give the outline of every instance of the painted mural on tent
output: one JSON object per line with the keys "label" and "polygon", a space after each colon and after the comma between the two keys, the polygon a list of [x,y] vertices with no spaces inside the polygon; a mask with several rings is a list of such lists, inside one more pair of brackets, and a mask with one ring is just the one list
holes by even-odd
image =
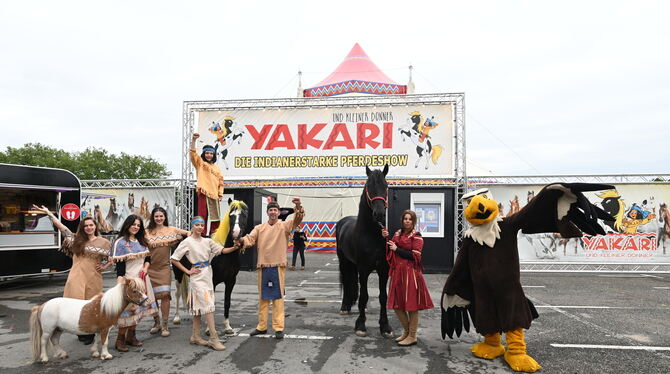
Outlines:
{"label": "painted mural on tent", "polygon": [[[566,261],[621,262],[670,262],[670,213],[668,207],[670,203],[670,184],[626,184],[615,186],[615,190],[610,190],[584,193],[586,197],[593,203],[602,208],[615,218],[615,221],[601,222],[607,233],[603,236],[585,236],[581,238],[566,239],[557,234],[519,234],[519,255],[521,261]],[[499,206],[500,211],[503,216],[517,212],[540,191],[543,186],[480,185],[490,189]]]}
{"label": "painted mural on tent", "polygon": [[451,104],[438,105],[411,105],[379,106],[372,108],[345,107],[206,111],[199,111],[196,130],[201,136],[197,143],[198,151],[205,144],[214,146],[217,153],[217,163],[224,172],[227,180],[244,179],[272,179],[290,177],[306,178],[339,176],[350,177],[365,177],[364,166],[379,167],[389,164],[392,176],[409,176],[417,178],[453,177],[453,162],[454,114]]}
{"label": "painted mural on tent", "polygon": [[156,207],[163,207],[167,212],[169,225],[176,225],[175,216],[175,192],[173,188],[135,188],[133,189],[82,189],[82,217],[92,215],[103,233],[119,231],[124,220],[131,214],[136,214],[143,218],[145,225],[149,222],[150,213]]}

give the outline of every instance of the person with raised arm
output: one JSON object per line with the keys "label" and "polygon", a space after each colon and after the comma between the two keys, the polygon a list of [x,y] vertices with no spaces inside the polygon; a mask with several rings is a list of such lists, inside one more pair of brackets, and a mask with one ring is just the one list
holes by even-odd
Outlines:
{"label": "person with raised arm", "polygon": [[292,230],[301,223],[304,216],[304,211],[299,197],[293,198],[295,215],[293,219],[285,221],[279,220],[280,208],[275,201],[268,203],[266,212],[268,217],[267,221],[257,226],[247,235],[238,240],[243,249],[256,245],[257,249],[257,270],[259,295],[258,318],[258,325],[249,335],[253,336],[267,333],[269,306],[272,300],[272,325],[276,339],[284,339],[285,315],[284,304],[285,274],[287,263],[287,252],[289,237]]}
{"label": "person with raised arm", "polygon": [[[210,145],[203,146],[201,155],[197,155],[195,147],[196,140],[201,136],[197,133],[193,133],[190,146],[190,160],[196,170],[197,182],[196,186],[197,200],[197,214],[205,219],[205,231],[202,235],[210,235],[218,228],[220,221],[220,202],[222,198],[224,189],[224,182],[222,173],[219,167],[216,163],[217,158],[216,153],[216,148]],[[206,230],[208,221],[210,222],[210,229]]]}
{"label": "person with raised arm", "polygon": [[[112,245],[107,239],[101,237],[97,224],[91,215],[80,220],[76,233],[72,233],[49,209],[44,206],[32,205],[32,210],[48,216],[53,224],[63,235],[64,240],[60,250],[72,258],[72,265],[64,288],[63,297],[87,300],[102,292],[103,286],[102,272],[111,266],[109,259],[110,252]],[[93,342],[95,334],[79,336],[79,340],[88,345]]]}

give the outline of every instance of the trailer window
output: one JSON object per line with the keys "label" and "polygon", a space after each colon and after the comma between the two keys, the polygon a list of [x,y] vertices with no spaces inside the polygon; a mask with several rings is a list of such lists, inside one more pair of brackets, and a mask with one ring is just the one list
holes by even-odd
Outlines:
{"label": "trailer window", "polygon": [[15,188],[0,188],[0,247],[24,248],[38,246],[53,246],[57,244],[58,235],[48,216],[33,213],[29,210],[32,204],[43,205],[53,211],[57,211],[58,197],[58,191]]}

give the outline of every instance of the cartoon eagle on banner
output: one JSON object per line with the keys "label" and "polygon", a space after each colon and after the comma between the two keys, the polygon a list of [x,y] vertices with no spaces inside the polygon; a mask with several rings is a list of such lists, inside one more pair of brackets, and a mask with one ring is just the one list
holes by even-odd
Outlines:
{"label": "cartoon eagle on banner", "polygon": [[[466,232],[452,270],[444,286],[441,305],[442,309],[442,338],[459,336],[463,329],[469,332],[468,312],[477,331],[484,336],[484,341],[471,347],[471,351],[476,357],[491,359],[504,355],[504,359],[514,371],[534,372],[542,368],[533,358],[527,355],[524,334],[538,314],[532,302],[526,298],[521,285],[517,237],[519,229],[526,234],[559,232],[563,238],[582,237],[582,231],[590,235],[605,234],[604,229],[599,225],[598,220],[614,220],[609,214],[588,201],[583,192],[615,189],[611,185],[576,183],[555,183],[546,186],[523,208],[518,212],[503,218],[499,216],[498,205],[486,188],[463,195],[464,216],[472,226]],[[506,349],[501,343],[501,332],[506,334]]]}

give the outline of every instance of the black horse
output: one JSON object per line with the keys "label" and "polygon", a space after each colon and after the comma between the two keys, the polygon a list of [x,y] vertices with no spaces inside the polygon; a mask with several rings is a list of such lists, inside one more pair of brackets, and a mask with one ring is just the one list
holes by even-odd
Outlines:
{"label": "black horse", "polygon": [[[240,268],[239,250],[230,253],[219,255],[214,258],[211,263],[213,276],[213,282],[214,290],[220,282],[225,284],[224,309],[224,331],[227,335],[235,333],[229,322],[229,312],[231,304],[231,296]],[[225,245],[223,247],[232,247],[234,239],[244,236],[247,232],[248,206],[243,202],[229,199],[229,210],[223,217],[221,224],[213,236],[214,240]],[[188,276],[174,266],[173,270],[177,284],[176,299],[176,314],[173,322],[178,325],[181,320],[179,312],[179,301],[181,295],[183,299],[185,305],[186,303],[185,297],[187,294],[187,283]],[[192,264],[184,256],[180,261],[186,268],[190,268]]]}
{"label": "black horse", "polygon": [[356,336],[366,336],[366,308],[369,297],[367,287],[368,278],[373,269],[377,272],[379,279],[379,290],[380,312],[379,322],[381,335],[388,337],[392,336],[392,330],[388,322],[386,306],[387,300],[387,287],[389,266],[386,260],[386,243],[381,234],[381,229],[385,224],[388,190],[388,185],[385,179],[388,169],[388,165],[382,170],[371,170],[366,166],[367,181],[360,199],[358,217],[345,217],[336,224],[337,255],[339,260],[340,280],[343,292],[343,296],[340,314],[349,314],[353,305],[358,301],[359,315],[355,324]]}

